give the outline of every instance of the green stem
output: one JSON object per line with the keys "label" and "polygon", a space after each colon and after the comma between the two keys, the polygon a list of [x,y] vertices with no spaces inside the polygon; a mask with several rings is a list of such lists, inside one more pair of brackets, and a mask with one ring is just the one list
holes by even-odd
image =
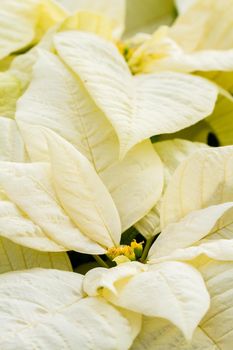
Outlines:
{"label": "green stem", "polygon": [[109,268],[109,267],[102,258],[98,255],[92,255],[95,260],[96,260],[99,265],[105,268]]}
{"label": "green stem", "polygon": [[146,242],[142,255],[140,260],[141,262],[145,262],[145,261],[147,258],[148,253],[151,246],[154,240],[154,237],[150,237],[152,238],[149,238]]}

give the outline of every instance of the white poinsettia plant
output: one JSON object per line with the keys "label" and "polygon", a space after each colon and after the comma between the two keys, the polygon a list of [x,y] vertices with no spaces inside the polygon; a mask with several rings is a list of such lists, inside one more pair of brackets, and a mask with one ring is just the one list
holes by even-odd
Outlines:
{"label": "white poinsettia plant", "polygon": [[232,350],[233,338],[233,34],[233,0],[144,0],[0,0],[0,274],[0,350],[60,349],[107,350]]}

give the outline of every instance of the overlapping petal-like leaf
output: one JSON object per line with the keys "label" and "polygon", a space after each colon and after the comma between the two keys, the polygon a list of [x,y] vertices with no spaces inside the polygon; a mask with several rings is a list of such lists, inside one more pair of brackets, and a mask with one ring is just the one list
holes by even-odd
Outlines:
{"label": "overlapping petal-like leaf", "polygon": [[[102,244],[106,247],[114,245],[120,236],[120,220],[113,202],[105,187],[101,182],[88,160],[64,140],[57,136],[53,136],[50,131],[49,139],[52,167],[47,163],[21,163],[1,162],[0,185],[6,195],[13,203],[9,203],[5,210],[6,202],[1,202],[3,207],[0,211],[2,219],[2,235],[19,243],[19,240],[27,246],[41,250],[56,251],[73,249],[82,252],[97,254],[104,253],[105,249],[98,244]],[[65,210],[74,219],[74,213],[80,218],[78,226],[75,226],[61,205],[65,205]],[[59,158],[70,162],[66,168],[60,168]],[[73,197],[73,202],[67,204],[67,197]],[[69,193],[71,186],[75,194]],[[97,232],[103,231],[102,235],[98,236]],[[22,213],[12,204],[15,203]],[[61,152],[56,154],[56,148]],[[55,173],[58,168],[61,173]],[[26,225],[24,230],[22,224]]]}
{"label": "overlapping petal-like leaf", "polygon": [[[96,12],[104,15],[113,21],[115,29],[114,34],[116,38],[120,37],[124,30],[125,25],[126,5],[126,0],[100,0],[96,1],[88,0],[56,0],[57,2],[62,4],[71,14],[77,11],[83,11]],[[91,18],[88,19],[91,20]]]}
{"label": "overlapping petal-like leaf", "polygon": [[155,33],[144,40],[131,55],[128,63],[131,69],[135,73],[152,73],[164,71],[184,72],[185,73],[200,71],[232,71],[233,69],[232,59],[233,55],[233,49],[226,50],[208,49],[199,50],[192,52],[188,52],[173,39],[168,35],[172,29],[161,27]]}
{"label": "overlapping petal-like leaf", "polygon": [[190,0],[186,1],[177,1],[181,13],[173,25],[168,28],[160,27],[155,33],[144,40],[130,56],[129,65],[134,73],[138,73],[166,71],[166,70],[180,72],[213,71],[232,71],[233,67],[232,63],[233,51],[232,10],[233,3],[232,0],[225,0],[221,3],[217,0],[203,0],[194,1]]}
{"label": "overlapping petal-like leaf", "polygon": [[98,292],[114,304],[145,315],[155,317],[162,317],[169,320],[181,329],[187,339],[191,339],[193,332],[201,319],[208,309],[209,305],[209,296],[200,274],[190,266],[186,264],[178,262],[168,262],[152,265],[147,269],[144,264],[130,262],[122,264],[110,270],[98,269],[94,269],[88,272],[84,280],[84,289],[87,294],[92,295],[98,295]]}
{"label": "overlapping petal-like leaf", "polygon": [[156,242],[152,247],[149,255],[155,258],[170,254],[174,249],[188,247],[206,236],[210,234],[215,234],[213,238],[224,236],[224,229],[231,232],[232,220],[232,204],[233,188],[232,177],[233,157],[232,146],[213,149],[204,149],[192,155],[177,168],[168,186],[162,201],[161,210],[161,217],[162,233]]}
{"label": "overlapping petal-like leaf", "polygon": [[26,161],[27,158],[23,140],[18,129],[17,125],[15,121],[8,118],[6,118],[0,117],[0,160],[13,161],[21,162]]}
{"label": "overlapping petal-like leaf", "polygon": [[[202,148],[206,148],[208,146],[203,143],[192,142],[180,139],[167,140],[169,141],[156,142],[153,146],[155,150],[158,154],[164,166],[164,184],[163,191],[165,191],[170,180],[172,176],[178,165],[192,154],[198,150]],[[156,235],[161,231],[160,222],[160,208],[162,197],[159,201],[154,208],[134,226],[147,238],[147,239]]]}
{"label": "overlapping petal-like leaf", "polygon": [[120,142],[121,158],[125,155],[134,145],[153,135],[174,132],[197,122],[211,113],[214,107],[218,91],[214,85],[200,78],[182,74],[168,72],[154,75],[144,75],[133,77],[129,71],[126,63],[115,47],[110,43],[90,34],[73,32],[65,33],[55,35],[55,46],[60,56],[80,78],[98,106],[102,109],[116,130]]}
{"label": "overlapping petal-like leaf", "polygon": [[204,350],[202,349],[211,350],[216,349],[227,350],[231,350],[233,338],[232,325],[233,310],[232,303],[233,298],[232,273],[233,263],[229,262],[221,263],[208,260],[203,264],[202,262],[199,269],[203,276],[211,297],[211,303],[209,311],[203,319],[194,333],[192,341],[188,343],[179,330],[163,319],[144,318],[142,330],[132,347],[132,350],[150,350],[154,349],[159,350]]}
{"label": "overlapping petal-like leaf", "polygon": [[18,245],[7,239],[0,237],[0,273],[3,273],[13,271],[24,270],[38,267],[45,268],[64,270],[72,271],[71,263],[66,253],[50,253],[42,252],[30,249],[23,246]]}
{"label": "overlapping petal-like leaf", "polygon": [[119,216],[117,210],[109,193],[89,162],[83,155],[76,150],[73,146],[50,131],[46,131],[46,136],[48,143],[51,162],[52,178],[56,193],[63,207],[76,225],[86,236],[106,247],[110,247],[118,244],[120,240],[121,230],[121,225]]}
{"label": "overlapping petal-like leaf", "polygon": [[1,283],[0,292],[0,317],[2,321],[2,326],[0,332],[0,345],[2,349],[9,350],[14,348],[16,350],[21,349],[30,350],[34,345],[42,348],[53,349],[57,349],[68,348],[73,350],[77,348],[77,344],[83,349],[88,350],[93,348],[107,350],[112,349],[127,350],[130,346],[140,327],[140,316],[134,314],[134,322],[132,315],[126,313],[122,313],[101,298],[90,298],[85,297],[82,291],[82,283],[83,277],[78,274],[53,270],[34,269],[27,272],[9,273],[0,276]]}
{"label": "overlapping petal-like leaf", "polygon": [[227,147],[206,149],[199,151],[192,155],[178,167],[169,183],[167,190],[164,196],[162,207],[162,226],[164,227],[173,222],[177,222],[187,214],[193,211],[210,206],[232,201],[233,193],[233,180],[231,175],[233,167],[233,149],[231,145]]}
{"label": "overlapping petal-like leaf", "polygon": [[65,18],[66,13],[55,3],[51,0],[1,0],[0,17],[0,59],[2,59],[10,54],[26,47],[33,43],[34,40],[39,40],[41,36],[51,26]]}
{"label": "overlapping petal-like leaf", "polygon": [[163,168],[159,158],[148,140],[134,147],[122,161],[118,161],[119,145],[116,134],[108,121],[92,100],[83,86],[80,80],[69,71],[56,56],[42,51],[34,69],[34,75],[31,83],[27,91],[18,102],[17,107],[16,119],[24,138],[31,160],[36,161],[49,160],[47,146],[42,133],[35,126],[43,126],[55,131],[75,146],[81,153],[87,157],[92,164],[111,194],[119,212],[123,230],[127,229],[147,213],[156,202],[161,195],[163,183]]}
{"label": "overlapping petal-like leaf", "polygon": [[190,8],[178,17],[175,23],[171,28],[169,35],[186,51],[190,52],[202,50],[209,50],[213,49],[218,50],[225,50],[232,49],[233,43],[232,12],[233,0],[227,0],[220,1],[216,0],[197,0]]}
{"label": "overlapping petal-like leaf", "polygon": [[14,118],[16,106],[17,99],[20,97],[21,93],[21,85],[19,79],[17,79],[14,75],[9,72],[3,72],[1,73],[0,74],[0,116],[4,117],[13,118]]}

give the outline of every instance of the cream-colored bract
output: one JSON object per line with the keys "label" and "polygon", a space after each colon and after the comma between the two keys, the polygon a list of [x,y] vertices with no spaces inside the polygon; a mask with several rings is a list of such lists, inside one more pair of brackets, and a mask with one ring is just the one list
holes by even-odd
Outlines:
{"label": "cream-colored bract", "polygon": [[153,34],[142,43],[137,48],[132,54],[129,60],[129,65],[135,73],[157,72],[166,70],[180,72],[211,71],[233,71],[233,65],[232,63],[233,51],[232,8],[233,4],[233,0],[225,0],[221,2],[217,0],[200,0],[196,1],[190,0],[177,1],[181,13],[173,24],[168,28],[161,27]]}
{"label": "cream-colored bract", "polygon": [[93,167],[87,159],[70,144],[49,130],[45,132],[49,150],[51,165],[52,178],[55,190],[62,206],[69,215],[80,231],[84,232],[86,236],[104,246],[109,247],[118,245],[120,241],[121,231],[121,225],[119,215],[112,199],[108,191],[96,173]]}
{"label": "cream-colored bract", "polygon": [[116,38],[120,38],[124,30],[125,26],[126,4],[126,0],[100,0],[96,1],[88,0],[55,0],[71,13],[78,11],[83,10],[91,12],[96,12],[104,15],[113,21],[115,29],[114,30],[114,35]]}
{"label": "cream-colored bract", "polygon": [[43,126],[56,132],[78,149],[92,164],[111,194],[120,215],[123,231],[130,227],[147,213],[153,206],[161,195],[163,184],[163,167],[149,140],[143,142],[133,148],[122,161],[118,161],[119,149],[119,143],[116,135],[111,125],[92,100],[79,78],[70,72],[56,55],[40,50],[40,56],[34,68],[33,78],[27,90],[17,103],[16,120],[20,127],[31,161],[49,161],[47,146],[44,137],[38,126]]}
{"label": "cream-colored bract", "polygon": [[[161,258],[156,258],[156,254],[153,256],[153,250],[151,251],[151,255],[150,263],[174,260],[181,261],[189,261],[201,256],[204,255],[212,259],[220,261],[233,261],[233,242],[232,227],[231,229],[231,239],[215,239],[217,240],[211,239],[207,240],[199,241],[197,245],[192,246],[185,248],[176,249],[172,251],[170,255],[166,256],[162,256]],[[211,237],[212,239],[212,234]]]}
{"label": "cream-colored bract", "polygon": [[26,161],[27,158],[23,140],[16,123],[14,120],[8,118],[0,117],[0,160],[3,161],[13,161],[22,162]]}
{"label": "cream-colored bract", "polygon": [[66,12],[54,2],[51,0],[1,0],[0,15],[0,60],[6,57],[10,54],[26,48],[34,42],[39,40],[43,34],[47,31],[49,27],[55,24],[65,18]]}
{"label": "cream-colored bract", "polygon": [[[155,150],[158,154],[163,164],[164,168],[164,184],[163,191],[164,193],[170,180],[172,176],[178,165],[192,154],[201,148],[205,148],[209,147],[204,143],[192,142],[186,140],[178,139],[172,139],[174,140],[163,141],[154,143],[153,146]],[[141,219],[135,226],[144,237],[150,238],[161,232],[160,221],[160,213],[161,197],[159,201],[148,214]]]}
{"label": "cream-colored bract", "polygon": [[203,50],[225,50],[232,49],[233,39],[232,16],[232,12],[233,0],[223,0],[220,2],[217,0],[197,0],[189,9],[178,17],[171,29],[169,35],[187,52],[191,52]]}
{"label": "cream-colored bract", "polygon": [[183,74],[166,72],[167,73],[136,76],[132,76],[123,58],[113,44],[93,35],[85,33],[71,31],[66,33],[60,33],[55,36],[55,46],[60,56],[81,79],[83,83],[97,104],[103,111],[114,127],[120,141],[120,154],[122,159],[135,144],[153,135],[174,132],[197,122],[210,114],[214,107],[218,91],[214,85],[201,78]]}
{"label": "cream-colored bract", "polygon": [[46,135],[49,145],[51,165],[47,163],[21,163],[1,162],[0,187],[11,202],[2,201],[0,210],[1,222],[1,234],[6,237],[16,242],[35,249],[46,251],[76,250],[87,254],[104,254],[105,249],[119,243],[121,231],[119,216],[111,197],[92,166],[84,156],[66,141],[52,132],[47,130]]}
{"label": "cream-colored bract", "polygon": [[129,61],[129,65],[134,73],[153,73],[170,70],[169,71],[188,73],[199,71],[233,71],[233,65],[232,60],[233,58],[233,49],[225,50],[216,50],[212,49],[208,50],[202,50],[190,53],[184,51],[182,47],[177,44],[174,40],[165,35],[161,37],[157,38],[157,32],[150,38],[134,53]]}
{"label": "cream-colored bract", "polygon": [[233,179],[231,175],[233,168],[233,146],[229,146],[225,147],[204,149],[197,152],[191,156],[178,167],[170,181],[163,199],[162,210],[161,208],[162,222],[162,227],[166,226],[170,223],[178,221],[190,212],[210,206],[232,201],[233,193]]}
{"label": "cream-colored bract", "polygon": [[22,270],[41,267],[41,268],[56,269],[63,270],[72,271],[71,263],[66,253],[50,253],[42,252],[30,249],[23,246],[18,245],[7,239],[0,237],[0,272],[1,274],[6,272]]}
{"label": "cream-colored bract", "polygon": [[228,226],[232,224],[232,217],[231,219],[233,202],[228,202],[217,205],[213,205],[200,210],[192,211],[179,221],[170,224],[165,227],[162,232],[155,245],[152,246],[150,251],[149,256],[154,258],[163,256],[169,254],[175,250],[175,249],[187,247],[197,242],[212,233],[217,233],[225,227],[227,231]]}
{"label": "cream-colored bract", "polygon": [[84,295],[82,289],[83,276],[76,273],[52,270],[33,269],[28,271],[7,273],[0,276],[1,285],[0,290],[0,315],[2,322],[0,333],[0,347],[5,350],[16,349],[30,350],[33,343],[37,346],[51,350],[66,348],[73,350],[77,349],[77,345],[83,350],[100,349],[107,350],[111,349],[122,350],[128,350],[140,328],[140,316],[118,310],[101,298],[91,298]]}
{"label": "cream-colored bract", "polygon": [[180,331],[165,320],[145,317],[143,320],[142,331],[132,346],[131,350],[179,350],[183,349],[188,350],[211,350],[216,349],[227,350],[231,350],[233,339],[232,331],[233,303],[232,272],[233,262],[216,262],[210,259],[201,264],[199,270],[203,276],[211,297],[211,302],[209,311],[200,323],[194,334],[191,342],[187,342]]}
{"label": "cream-colored bract", "polygon": [[45,33],[37,45],[33,46],[30,50],[22,54],[12,58],[10,65],[10,72],[16,76],[20,82],[24,90],[25,90],[32,79],[32,74],[33,68],[36,63],[39,59],[40,55],[39,54],[41,50],[50,52],[54,52],[53,37],[55,33],[60,32],[71,30],[84,31],[90,32],[98,35],[108,40],[113,40],[113,25],[111,20],[103,15],[96,13],[89,12],[85,11],[81,11],[71,15],[67,15],[64,20],[53,26]]}
{"label": "cream-colored bract", "polygon": [[168,255],[176,249],[183,248],[190,246],[207,236],[211,234],[212,239],[229,237],[224,235],[224,230],[228,230],[231,238],[232,228],[233,184],[232,180],[233,154],[233,150],[232,146],[218,148],[209,148],[198,151],[192,155],[178,167],[169,183],[163,198],[161,208],[161,220],[162,232],[156,242],[151,248],[149,254],[150,258],[154,259]]}
{"label": "cream-colored bract", "polygon": [[169,320],[179,328],[189,341],[192,337],[193,332],[208,309],[209,305],[209,296],[201,276],[197,270],[186,264],[179,262],[173,262],[172,261],[148,266],[144,265],[137,262],[123,263],[109,270],[101,268],[94,269],[88,272],[84,279],[84,291],[89,295],[93,296],[102,295],[109,301],[114,304],[139,313],[145,315],[153,317],[162,317]]}
{"label": "cream-colored bract", "polygon": [[0,75],[0,116],[6,117],[9,118],[14,118],[16,106],[17,99],[20,97],[21,93],[21,84],[19,80],[14,75],[7,71],[8,72],[1,72]]}

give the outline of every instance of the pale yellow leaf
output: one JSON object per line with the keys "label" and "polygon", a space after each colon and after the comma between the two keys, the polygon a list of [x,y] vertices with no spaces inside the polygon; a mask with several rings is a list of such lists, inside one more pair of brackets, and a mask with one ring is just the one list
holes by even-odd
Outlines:
{"label": "pale yellow leaf", "polygon": [[[119,144],[115,133],[111,125],[92,100],[79,79],[70,72],[55,55],[40,51],[40,56],[35,66],[32,81],[28,89],[18,102],[17,108],[16,119],[22,133],[29,154],[32,161],[49,161],[46,142],[38,126],[44,126],[56,132],[77,148],[92,164],[111,194],[118,210],[121,219],[123,231],[131,226],[148,212],[160,197],[163,184],[163,168],[160,160],[153,148],[149,139],[131,149],[122,162],[118,160]],[[124,199],[127,194],[127,200]]]}
{"label": "pale yellow leaf", "polygon": [[209,305],[209,296],[201,276],[197,270],[186,264],[178,262],[168,262],[152,265],[147,269],[145,265],[131,262],[118,265],[110,270],[104,269],[94,269],[88,272],[84,279],[84,290],[89,295],[97,295],[99,293],[112,303],[138,313],[153,317],[162,317],[167,319],[181,329],[187,339],[191,339],[194,330],[208,309]]}
{"label": "pale yellow leaf", "polygon": [[111,196],[93,167],[89,161],[77,150],[72,145],[50,130],[46,130],[45,133],[48,144],[51,165],[52,177],[55,189],[62,206],[72,219],[81,232],[94,241],[105,247],[109,247],[120,244],[121,228],[120,218]]}
{"label": "pale yellow leaf", "polygon": [[[179,164],[187,158],[193,153],[200,149],[208,146],[204,144],[195,142],[195,143],[180,139],[174,139],[172,140],[157,142],[152,145],[159,156],[163,164],[164,168],[164,184],[163,191],[165,191],[169,182],[169,181]],[[154,236],[161,231],[160,222],[160,210],[161,198],[159,201],[147,215],[138,222],[135,226],[144,237],[149,238]]]}
{"label": "pale yellow leaf", "polygon": [[124,30],[125,24],[126,0],[100,0],[96,1],[88,0],[56,0],[57,2],[62,4],[71,14],[77,11],[83,11],[95,12],[104,15],[113,21],[114,27],[114,34],[116,38],[120,37]]}
{"label": "pale yellow leaf", "polygon": [[0,116],[11,118],[14,118],[15,115],[16,103],[21,94],[21,86],[20,82],[14,75],[9,72],[1,72],[0,75]]}
{"label": "pale yellow leaf", "polygon": [[23,141],[15,121],[7,118],[1,117],[0,118],[0,160],[23,162],[27,159]]}
{"label": "pale yellow leaf", "polygon": [[51,0],[1,0],[0,15],[0,59],[6,57],[10,54],[29,47],[33,42],[37,42],[48,29],[51,26],[65,18],[66,14],[58,5]]}
{"label": "pale yellow leaf", "polygon": [[200,269],[205,281],[211,297],[211,305],[208,312],[196,330],[193,337],[192,341],[188,343],[183,336],[180,331],[165,320],[145,317],[143,321],[142,331],[131,348],[133,350],[205,350],[231,350],[233,341],[232,329],[233,321],[233,295],[232,274],[233,262],[220,263],[209,260],[206,264],[202,265]]}
{"label": "pale yellow leaf", "polygon": [[60,33],[55,36],[55,46],[60,56],[81,79],[98,106],[102,109],[116,130],[120,143],[121,158],[136,144],[153,135],[175,132],[197,122],[210,114],[214,107],[218,91],[214,85],[201,78],[183,74],[167,72],[158,74],[132,76],[125,61],[113,44],[91,34],[70,31],[66,33]]}
{"label": "pale yellow leaf", "polygon": [[[55,251],[76,250],[80,252],[92,254],[101,254],[106,251],[97,244],[89,239],[74,225],[61,206],[56,195],[51,179],[51,170],[49,164],[45,163],[21,163],[1,162],[0,183],[0,187],[6,195],[13,203],[2,201],[0,210],[1,222],[1,235],[6,237],[20,244],[36,249],[46,251]],[[13,204],[14,202],[18,208]]]}
{"label": "pale yellow leaf", "polygon": [[152,246],[149,253],[149,257],[152,258],[163,257],[164,255],[171,254],[175,249],[187,247],[197,242],[201,239],[212,233],[218,234],[219,230],[228,230],[228,226],[232,224],[232,210],[233,202],[228,202],[217,205],[191,212],[178,222],[167,225],[162,231],[156,242]]}
{"label": "pale yellow leaf", "polygon": [[169,183],[165,194],[163,200],[161,211],[162,229],[170,223],[177,222],[190,212],[211,206],[221,204],[225,202],[231,202],[233,197],[233,180],[232,176],[233,166],[233,146],[227,146],[225,147],[204,149],[196,152],[186,160],[178,167]]}
{"label": "pale yellow leaf", "polygon": [[22,270],[29,269],[37,267],[46,268],[51,268],[55,269],[72,271],[71,264],[68,257],[66,253],[47,253],[34,250],[18,245],[7,239],[0,237],[0,273],[3,273],[11,271]]}
{"label": "pale yellow leaf", "polygon": [[[0,332],[0,345],[2,349],[7,350],[30,350],[34,347],[45,348],[51,350],[64,349],[77,350],[77,345],[82,349],[87,350],[96,349],[107,350],[112,349],[121,350],[125,350],[129,349],[136,334],[134,330],[135,324],[131,326],[132,316],[122,313],[101,298],[89,298],[84,295],[82,291],[82,275],[70,272],[51,270],[37,269],[33,269],[26,272],[13,272],[0,275],[1,282],[0,291],[0,318],[2,322],[2,326]],[[134,324],[137,317],[140,323],[140,316],[135,315]]]}
{"label": "pale yellow leaf", "polygon": [[227,50],[232,48],[233,44],[233,35],[232,16],[233,0],[198,0],[186,11],[178,17],[174,25],[171,27],[169,35],[186,51],[211,50],[211,49],[222,50]]}

